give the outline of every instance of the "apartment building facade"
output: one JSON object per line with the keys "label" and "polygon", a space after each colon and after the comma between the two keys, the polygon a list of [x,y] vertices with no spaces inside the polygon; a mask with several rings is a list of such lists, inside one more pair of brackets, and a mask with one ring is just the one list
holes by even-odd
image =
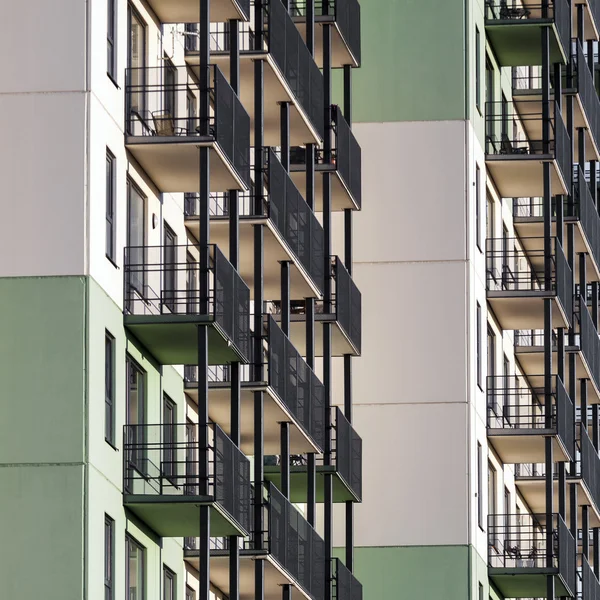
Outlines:
{"label": "apartment building facade", "polygon": [[363,504],[356,509],[355,566],[367,597],[470,598],[596,598],[599,590],[598,399],[598,135],[598,2],[588,1],[423,0],[417,3],[363,4],[363,64],[354,81],[354,129],[364,152],[363,179],[369,202],[357,217],[354,275],[362,290],[381,290],[376,294],[365,294],[363,354],[354,371],[355,420],[365,443]]}
{"label": "apartment building facade", "polygon": [[[360,7],[356,1],[140,0],[62,1],[5,6],[1,47],[7,56],[19,49],[19,59],[2,66],[3,229],[0,274],[3,309],[0,319],[1,376],[5,386],[0,402],[0,596],[10,598],[66,598],[148,600],[305,597],[314,600],[361,600],[363,587],[353,574],[353,506],[362,499],[361,438],[352,426],[352,365],[361,350],[361,294],[352,277],[353,213],[361,208],[361,150],[351,129],[351,72],[360,65]],[[340,106],[332,103],[333,72],[341,72],[345,83]],[[334,556],[334,532],[343,536],[344,557]],[[334,505],[345,512],[344,524],[334,526]],[[334,239],[342,241],[341,256],[334,255]]]}

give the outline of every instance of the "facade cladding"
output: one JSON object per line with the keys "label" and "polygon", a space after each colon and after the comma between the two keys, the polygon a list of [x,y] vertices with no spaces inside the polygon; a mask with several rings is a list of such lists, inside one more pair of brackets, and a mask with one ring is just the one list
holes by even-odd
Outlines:
{"label": "facade cladding", "polygon": [[[3,51],[17,46],[17,23],[27,23],[31,42],[18,69],[4,70],[0,90],[4,229],[0,265],[0,376],[5,384],[0,403],[0,598],[115,600],[263,599],[362,600],[362,586],[354,574],[354,505],[362,499],[362,440],[352,425],[352,368],[361,351],[361,294],[352,277],[353,214],[361,208],[361,150],[351,128],[351,74],[360,64],[360,6],[356,0],[101,0],[97,2],[34,0],[33,4],[15,3],[2,14],[10,29],[0,42]],[[333,104],[334,74],[344,79],[340,106]],[[32,577],[29,556],[34,548],[44,557]],[[334,531],[343,538],[341,557],[334,546]]]}

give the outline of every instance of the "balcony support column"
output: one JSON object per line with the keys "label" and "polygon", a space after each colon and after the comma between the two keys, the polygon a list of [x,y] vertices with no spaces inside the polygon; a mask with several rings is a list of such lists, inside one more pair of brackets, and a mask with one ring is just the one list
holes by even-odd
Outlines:
{"label": "balcony support column", "polygon": [[[546,521],[546,567],[550,569],[554,568],[554,555],[553,514],[553,440],[550,436],[545,439],[545,471]],[[553,575],[547,576],[547,600],[555,600],[555,584]]]}
{"label": "balcony support column", "polygon": [[[552,196],[550,163],[544,162],[543,167],[543,204],[544,226],[544,281],[546,290],[550,290],[552,286],[553,255],[552,240]],[[550,63],[549,28],[544,27],[541,29],[542,57],[541,77],[542,83],[542,136],[543,150],[545,154],[550,152],[550,134],[551,130],[550,111]]]}
{"label": "balcony support column", "polygon": [[595,83],[595,75],[594,70],[595,72],[594,51],[594,42],[591,40],[587,40],[587,57],[588,67],[592,78],[592,82]]}
{"label": "balcony support column", "polygon": [[600,576],[600,529],[596,527],[593,530],[593,546],[594,550],[593,563],[593,569],[596,576],[598,579]]}
{"label": "balcony support column", "polygon": [[281,263],[281,328],[284,334],[288,337],[290,336],[290,311],[291,313],[290,304],[290,261],[282,261]]}
{"label": "balcony support column", "polygon": [[594,447],[596,451],[600,451],[600,433],[599,420],[600,406],[597,404],[592,404],[592,442]]}
{"label": "balcony support column", "polygon": [[566,480],[566,463],[562,461],[558,463],[558,511],[563,520],[566,520],[566,487],[567,489]]}
{"label": "balcony support column", "polygon": [[589,535],[590,531],[589,524],[589,506],[585,504],[582,508],[582,552],[586,559],[589,559],[590,552],[589,541]]}
{"label": "balcony support column", "polygon": [[198,543],[199,561],[199,573],[198,577],[199,585],[199,589],[198,596],[200,600],[209,600],[210,594],[210,511],[211,509],[209,505],[202,505],[198,507],[199,513],[199,539]]}
{"label": "balcony support column", "polygon": [[577,128],[578,152],[578,163],[581,168],[581,173],[585,173],[585,164],[586,160],[585,151],[585,128]]}
{"label": "balcony support column", "polygon": [[598,202],[598,187],[597,183],[598,177],[598,161],[591,160],[590,163],[590,180],[589,185],[590,191],[594,206],[595,206],[597,211],[599,207]]}
{"label": "balcony support column", "polygon": [[307,521],[311,526],[315,527],[316,523],[316,457],[315,453],[309,453],[307,459]]}
{"label": "balcony support column", "polygon": [[281,163],[285,170],[289,173],[290,167],[290,102],[282,102],[280,105],[280,137],[281,159]]}
{"label": "balcony support column", "polygon": [[600,299],[599,296],[599,282],[592,282],[591,287],[591,305],[592,310],[591,312],[592,320],[597,332],[599,327],[598,318],[598,303]]}
{"label": "balcony support column", "polygon": [[587,255],[584,253],[579,253],[579,290],[580,296],[583,301],[583,305],[587,307],[587,268],[586,261]]}
{"label": "balcony support column", "polygon": [[577,38],[583,47],[585,43],[584,38],[585,40],[585,29],[584,31],[585,23],[584,15],[585,5],[583,4],[578,4],[576,8],[577,12],[576,14],[577,24]]}
{"label": "balcony support column", "polygon": [[305,146],[306,176],[306,197],[305,199],[310,209],[314,211],[315,205],[315,144],[310,143]]}
{"label": "balcony support column", "polygon": [[588,414],[588,387],[587,389],[588,380],[583,377],[580,381],[580,401],[581,421],[581,425],[587,436],[587,430],[589,421]]}
{"label": "balcony support column", "polygon": [[315,16],[315,8],[314,6],[315,0],[306,0],[306,44],[310,53],[314,58],[314,38]]}
{"label": "balcony support column", "polygon": [[282,495],[288,500],[290,500],[290,426],[289,422],[282,422],[280,425],[280,465],[281,485],[280,487]]}
{"label": "balcony support column", "polygon": [[571,533],[576,541],[578,538],[578,493],[577,484],[575,483],[569,485],[570,491],[570,527]]}
{"label": "balcony support column", "polygon": [[[557,331],[557,375],[561,382],[565,381],[565,333],[563,328],[559,328]],[[558,393],[557,389],[555,393]]]}

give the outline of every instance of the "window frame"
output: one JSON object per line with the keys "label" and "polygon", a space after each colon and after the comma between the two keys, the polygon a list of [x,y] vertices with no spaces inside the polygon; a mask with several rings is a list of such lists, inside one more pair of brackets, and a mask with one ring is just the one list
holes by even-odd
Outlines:
{"label": "window frame", "polygon": [[114,448],[116,447],[115,430],[115,370],[116,366],[115,337],[107,330],[105,330],[105,441]]}
{"label": "window frame", "polygon": [[481,219],[481,171],[480,167],[477,163],[475,166],[475,196],[476,230],[476,245],[480,252],[483,252]]}
{"label": "window frame", "polygon": [[118,55],[117,48],[117,0],[107,0],[107,75],[115,84],[116,82],[118,69],[117,68],[117,59]]}
{"label": "window frame", "polygon": [[196,592],[193,588],[186,584],[185,595],[185,600],[196,600]]}
{"label": "window frame", "polygon": [[104,581],[105,591],[104,600],[114,600],[115,596],[114,582],[115,568],[115,533],[114,529],[115,521],[109,515],[105,513],[104,528]]}
{"label": "window frame", "polygon": [[483,475],[483,449],[482,445],[478,440],[477,445],[477,490],[478,506],[477,504],[478,512],[478,525],[481,530],[485,531],[483,520],[483,487],[482,483]]}
{"label": "window frame", "polygon": [[481,318],[482,314],[480,302],[476,302],[476,378],[479,389],[483,391],[482,378],[482,351],[481,353],[482,345],[482,327]]}
{"label": "window frame", "polygon": [[[177,597],[176,582],[177,581],[175,572],[168,567],[163,563],[163,585],[162,596],[163,600],[176,600]],[[167,597],[167,582],[170,582],[170,586],[171,590],[170,594],[170,598]]]}
{"label": "window frame", "polygon": [[125,594],[126,600],[130,600],[129,592],[131,588],[130,583],[130,550],[132,546],[136,547],[140,552],[140,563],[138,567],[141,572],[141,576],[140,580],[141,584],[141,594],[134,600],[145,600],[146,594],[146,548],[130,535],[126,533],[126,550],[125,579]]}
{"label": "window frame", "polygon": [[[106,151],[106,208],[105,212],[106,222],[105,249],[105,255],[112,263],[116,265],[116,199],[117,195],[116,176],[116,157],[107,146]],[[109,231],[110,233],[110,241],[109,238]]]}
{"label": "window frame", "polygon": [[481,105],[481,35],[478,27],[476,25],[475,30],[475,88],[475,99],[476,107],[481,114],[482,110]]}

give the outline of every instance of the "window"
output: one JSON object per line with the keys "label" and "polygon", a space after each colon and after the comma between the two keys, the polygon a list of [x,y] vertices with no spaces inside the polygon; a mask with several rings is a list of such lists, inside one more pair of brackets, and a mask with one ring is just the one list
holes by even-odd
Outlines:
{"label": "window", "polygon": [[127,356],[126,363],[127,386],[126,395],[126,416],[127,434],[127,442],[134,445],[134,449],[132,450],[128,459],[129,470],[126,481],[126,487],[130,490],[135,468],[139,472],[144,472],[144,464],[145,452],[142,445],[145,437],[143,427],[139,427],[145,424],[145,405],[146,401],[145,394],[145,373],[131,357]]}
{"label": "window", "polygon": [[144,586],[145,572],[145,549],[132,538],[126,535],[126,589],[127,593],[126,600],[144,600],[145,591]]}
{"label": "window", "polygon": [[117,56],[116,47],[116,0],[107,0],[108,13],[107,16],[107,74],[114,80],[116,80],[117,67],[116,60]]}
{"label": "window", "polygon": [[196,597],[195,590],[190,587],[186,585],[186,589],[185,600],[196,600]]}
{"label": "window", "polygon": [[145,108],[145,96],[144,87],[145,83],[146,25],[137,12],[130,4],[128,7],[128,27],[129,31],[128,50],[128,61],[129,75],[127,83],[140,91],[129,95],[130,104],[129,109],[132,112],[143,115]]}
{"label": "window", "polygon": [[487,335],[487,377],[494,377],[496,373],[495,364],[495,335],[492,329],[488,326]]}
{"label": "window", "polygon": [[198,307],[197,308],[198,300],[198,264],[190,253],[187,253],[186,260],[186,306],[187,314],[196,314]]}
{"label": "window", "polygon": [[[491,196],[487,194],[486,203],[486,237],[489,241],[494,238],[494,217],[495,219],[494,210],[494,202]],[[491,245],[487,247],[494,248]]]}
{"label": "window", "polygon": [[483,389],[482,382],[481,355],[481,307],[479,303],[477,303],[476,318],[476,366],[477,384],[480,389]]}
{"label": "window", "polygon": [[163,439],[164,443],[163,464],[163,469],[165,476],[171,480],[176,477],[176,407],[173,401],[165,394],[163,397]]}
{"label": "window", "polygon": [[196,458],[197,448],[197,431],[196,426],[191,420],[187,419],[186,426],[186,484],[183,492],[187,495],[198,495],[197,482],[197,462]]}
{"label": "window", "polygon": [[115,220],[116,206],[116,158],[107,147],[106,154],[106,250],[105,248],[106,255],[113,263],[115,262],[116,218]]}
{"label": "window", "polygon": [[114,371],[115,367],[115,338],[107,331],[105,331],[105,440],[115,447],[115,419],[114,408],[115,400],[114,387],[115,375]]}
{"label": "window", "polygon": [[486,134],[487,138],[496,141],[496,108],[495,97],[494,70],[492,64],[487,56],[486,58],[485,69],[486,67],[485,92],[486,104],[485,108],[486,116]]}
{"label": "window", "polygon": [[480,528],[484,530],[483,519],[483,503],[482,482],[483,474],[482,470],[483,458],[483,452],[481,444],[478,441],[477,446],[477,488],[478,510],[478,523]]}
{"label": "window", "polygon": [[[504,353],[503,362],[503,387],[505,391],[503,395],[503,419],[509,424],[511,420],[511,412],[510,399],[514,393],[510,373],[510,364],[507,356]],[[516,400],[520,397],[517,395]]]}
{"label": "window", "polygon": [[484,600],[484,587],[482,583],[479,583],[478,586],[478,600]]}
{"label": "window", "polygon": [[176,117],[176,100],[177,78],[177,71],[171,60],[165,55],[164,62],[164,96],[163,101],[164,105],[163,108],[166,114],[175,122]]}
{"label": "window", "polygon": [[475,201],[476,223],[476,241],[478,249],[482,252],[481,226],[480,207],[481,195],[480,191],[481,179],[481,174],[479,165],[476,165],[475,180]]}
{"label": "window", "polygon": [[105,514],[104,535],[104,562],[105,600],[114,600],[114,521],[112,518]]}
{"label": "window", "polygon": [[164,259],[165,263],[164,274],[164,305],[172,312],[176,312],[176,272],[177,268],[176,251],[177,241],[176,236],[170,227],[165,222],[164,227]]}
{"label": "window", "polygon": [[195,96],[190,88],[187,89],[186,103],[187,117],[188,123],[187,125],[188,133],[193,133],[197,131],[199,126],[197,115],[197,101]]}
{"label": "window", "polygon": [[494,528],[492,532],[492,543],[496,548],[497,542],[497,538],[495,529],[497,514],[497,474],[496,470],[492,464],[488,461],[488,517],[492,526]]}
{"label": "window", "polygon": [[128,272],[128,293],[127,297],[129,304],[128,309],[132,311],[131,303],[135,301],[134,292],[144,298],[146,285],[145,258],[145,251],[144,247],[146,234],[145,218],[146,208],[146,198],[132,180],[128,180],[127,185],[128,207],[127,230],[127,262],[135,268]]}
{"label": "window", "polygon": [[476,104],[477,108],[481,111],[481,44],[480,33],[478,28],[476,28],[475,35],[475,94]]}
{"label": "window", "polygon": [[176,596],[175,589],[175,573],[163,564],[163,600],[175,600]]}
{"label": "window", "polygon": [[198,24],[194,23],[185,23],[185,51],[198,51],[198,38],[199,40]]}

